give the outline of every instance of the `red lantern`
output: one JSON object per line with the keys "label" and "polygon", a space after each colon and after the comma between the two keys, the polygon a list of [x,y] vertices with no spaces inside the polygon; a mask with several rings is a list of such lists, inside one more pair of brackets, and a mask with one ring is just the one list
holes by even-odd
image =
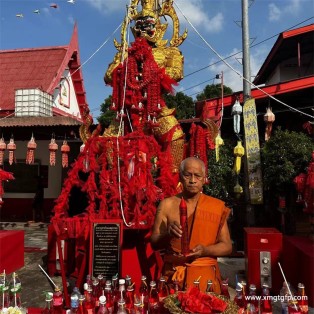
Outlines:
{"label": "red lantern", "polygon": [[264,116],[264,122],[266,123],[265,136],[265,141],[268,141],[271,135],[272,129],[272,125],[275,120],[275,116],[270,107],[268,107],[267,110],[266,114]]}
{"label": "red lantern", "polygon": [[27,151],[26,160],[26,164],[33,164],[34,162],[34,152],[37,146],[33,134],[30,140],[27,145]]}
{"label": "red lantern", "polygon": [[63,143],[62,147],[61,145],[62,161],[62,166],[63,168],[68,167],[68,153],[70,152],[70,148],[69,145],[68,145],[66,140],[64,140]]}
{"label": "red lantern", "polygon": [[5,144],[3,136],[0,140],[0,164],[2,167],[4,160],[4,153],[7,145]]}
{"label": "red lantern", "polygon": [[57,143],[56,143],[54,138],[51,138],[51,141],[49,145],[50,157],[50,164],[51,166],[55,166],[56,160],[56,151],[58,150],[58,146]]}
{"label": "red lantern", "polygon": [[7,148],[9,151],[9,164],[12,165],[14,161],[15,163],[15,158],[14,153],[16,149],[16,144],[14,142],[14,138],[12,137],[11,136],[10,141],[7,146]]}

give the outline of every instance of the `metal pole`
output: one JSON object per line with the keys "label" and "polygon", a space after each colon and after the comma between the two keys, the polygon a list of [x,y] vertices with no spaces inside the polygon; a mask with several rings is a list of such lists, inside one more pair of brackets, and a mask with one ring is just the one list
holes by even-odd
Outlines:
{"label": "metal pole", "polygon": [[[243,69],[243,103],[251,98],[251,86],[249,82],[251,81],[250,64],[249,26],[248,7],[248,0],[242,0],[242,43],[243,57],[242,61]],[[249,178],[247,160],[247,156],[245,153],[244,158],[244,193],[246,213],[246,222],[247,226],[254,225],[255,221],[254,214],[254,210],[251,204],[249,186]],[[245,135],[244,137],[244,145],[245,143]]]}
{"label": "metal pole", "polygon": [[242,0],[242,39],[243,61],[243,97],[244,102],[250,98],[251,96],[251,86],[249,82],[247,81],[251,81],[250,62],[250,56],[249,31],[248,4],[248,0]]}

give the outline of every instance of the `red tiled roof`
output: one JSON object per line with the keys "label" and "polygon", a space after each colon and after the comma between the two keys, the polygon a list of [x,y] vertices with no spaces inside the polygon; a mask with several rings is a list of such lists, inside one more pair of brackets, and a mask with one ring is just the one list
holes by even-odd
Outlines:
{"label": "red tiled roof", "polygon": [[0,110],[14,110],[15,104],[15,90],[19,89],[38,88],[46,92],[47,92],[52,81],[57,74],[61,64],[64,59],[67,52],[67,47],[49,47],[45,48],[39,48],[12,50],[0,51],[0,101],[1,106]]}
{"label": "red tiled roof", "polygon": [[82,123],[71,117],[61,116],[56,116],[52,117],[16,117],[5,119],[0,119],[0,126],[1,128],[12,127],[20,127],[41,126],[70,126],[81,125]]}

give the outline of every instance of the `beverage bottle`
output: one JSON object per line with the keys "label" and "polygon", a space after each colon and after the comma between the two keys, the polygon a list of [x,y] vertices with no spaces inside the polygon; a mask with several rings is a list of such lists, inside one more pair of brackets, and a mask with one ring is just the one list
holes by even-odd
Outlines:
{"label": "beverage bottle", "polygon": [[242,313],[244,313],[245,308],[245,304],[243,300],[242,289],[242,287],[238,285],[237,284],[236,290],[236,294],[234,298],[234,302],[238,305],[239,309],[239,314]]}
{"label": "beverage bottle", "polygon": [[199,291],[200,289],[200,281],[197,279],[193,281],[193,287],[198,289]]}
{"label": "beverage bottle", "polygon": [[135,299],[134,304],[134,314],[147,314],[147,311],[144,311],[143,307],[140,300],[139,299]]}
{"label": "beverage bottle", "polygon": [[254,314],[258,313],[256,310],[256,309],[254,305],[255,304],[249,303],[247,303],[246,310],[245,309],[245,314]]}
{"label": "beverage bottle", "polygon": [[9,287],[9,283],[6,276],[5,272],[4,272],[0,274],[0,309],[8,308],[10,305],[10,298]]}
{"label": "beverage bottle", "polygon": [[105,289],[104,294],[106,297],[106,305],[109,313],[113,313],[114,305],[114,298],[110,280],[107,280],[105,285]]}
{"label": "beverage bottle", "polygon": [[240,285],[242,288],[242,298],[244,306],[245,310],[247,306],[247,298],[246,300],[247,292],[247,284],[246,282],[242,280],[240,284]]}
{"label": "beverage bottle", "polygon": [[63,314],[63,295],[59,287],[55,287],[55,290],[53,294],[52,307],[53,305],[53,313],[56,314]]}
{"label": "beverage bottle", "polygon": [[132,279],[130,275],[126,275],[125,280],[125,288],[128,289],[126,288],[132,284]]}
{"label": "beverage bottle", "polygon": [[92,282],[92,291],[93,297],[95,301],[95,306],[97,311],[99,304],[99,298],[101,294],[101,292],[99,284],[99,280],[95,278],[94,278]]}
{"label": "beverage bottle", "polygon": [[74,287],[70,297],[70,304],[71,308],[70,313],[73,314],[74,314],[78,313],[79,305],[79,301],[80,293],[77,287]]}
{"label": "beverage bottle", "polygon": [[[289,290],[286,282],[284,280],[283,285],[280,291],[280,295],[281,309],[281,313],[284,314],[288,314],[288,301],[290,297]],[[289,286],[289,283],[288,284]]]}
{"label": "beverage bottle", "polygon": [[79,298],[79,303],[78,314],[87,314],[87,312],[84,305],[85,298],[84,295],[80,295]]}
{"label": "beverage bottle", "polygon": [[297,301],[296,300],[292,300],[288,302],[288,313],[291,314],[300,314],[302,313]]}
{"label": "beverage bottle", "polygon": [[119,294],[118,300],[122,299],[125,300],[126,298],[126,292],[125,283],[125,279],[121,278],[123,279],[119,279],[119,292],[118,296]]}
{"label": "beverage bottle", "polygon": [[307,314],[309,310],[308,309],[308,298],[305,292],[305,287],[303,283],[298,283],[298,293],[299,299],[298,303],[302,314]]}
{"label": "beverage bottle", "polygon": [[21,282],[19,278],[17,273],[13,272],[12,275],[9,286],[10,286],[10,298],[11,306],[20,308],[22,306],[21,295]]}
{"label": "beverage bottle", "polygon": [[106,306],[106,298],[103,294],[103,296],[100,296],[99,299],[99,307],[97,313],[98,314],[107,314],[109,313]]}
{"label": "beverage bottle", "polygon": [[53,293],[49,292],[47,292],[46,295],[45,300],[46,302],[45,307],[42,312],[42,314],[51,314],[53,313],[52,309],[52,305],[51,305],[53,297]]}
{"label": "beverage bottle", "polygon": [[168,286],[166,280],[166,278],[162,276],[159,281],[158,292],[159,300],[161,301],[169,295],[169,291]]}
{"label": "beverage bottle", "polygon": [[260,306],[260,308],[261,314],[272,314],[272,307],[271,298],[270,294],[269,287],[267,284],[263,284],[262,289],[262,300]]}
{"label": "beverage bottle", "polygon": [[133,285],[129,285],[127,288],[126,295],[125,304],[126,302],[125,306],[129,313],[134,309],[134,289]]}
{"label": "beverage bottle", "polygon": [[121,299],[118,302],[118,309],[116,313],[119,314],[128,314],[127,310],[126,312],[125,304],[125,300]]}
{"label": "beverage bottle", "polygon": [[155,280],[150,282],[149,300],[149,312],[152,313],[158,313],[159,311],[159,298],[157,289]]}
{"label": "beverage bottle", "polygon": [[206,293],[214,292],[213,291],[213,285],[212,280],[208,280],[207,282]]}
{"label": "beverage bottle", "polygon": [[229,287],[228,283],[228,279],[226,279],[222,281],[221,288],[221,295],[225,296],[229,301],[230,299],[229,288],[227,287]]}
{"label": "beverage bottle", "polygon": [[139,295],[142,306],[145,312],[146,311],[148,310],[148,286],[146,281],[147,279],[145,275],[142,275],[141,280],[141,282],[139,290]]}
{"label": "beverage bottle", "polygon": [[255,309],[255,313],[258,313],[259,309],[259,303],[256,293],[256,286],[253,284],[252,283],[249,287],[249,294],[250,298],[249,298],[248,302],[253,305]]}
{"label": "beverage bottle", "polygon": [[92,287],[86,283],[84,285],[84,295],[85,299],[84,306],[88,314],[94,314],[95,312],[95,300],[93,296],[92,289]]}
{"label": "beverage bottle", "polygon": [[103,291],[105,290],[105,281],[106,283],[105,279],[102,274],[99,274],[97,277],[97,278],[99,282],[99,286],[100,294],[99,296],[103,295]]}

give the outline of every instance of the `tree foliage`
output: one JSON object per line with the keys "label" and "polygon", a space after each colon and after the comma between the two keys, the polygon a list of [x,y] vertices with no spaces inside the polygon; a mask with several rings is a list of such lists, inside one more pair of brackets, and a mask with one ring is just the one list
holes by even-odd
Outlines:
{"label": "tree foliage", "polygon": [[219,161],[216,161],[216,157],[215,150],[210,151],[208,155],[208,170],[209,184],[204,186],[204,192],[208,195],[219,198],[226,202],[231,194],[232,196],[234,183],[233,180],[233,164],[234,160],[233,151],[233,147],[231,141],[224,140],[224,145],[221,146],[219,150]]}
{"label": "tree foliage", "polygon": [[115,118],[116,112],[111,110],[110,109],[112,97],[112,95],[109,95],[109,97],[107,97],[101,105],[100,112],[101,110],[101,115],[97,118],[98,122],[105,127],[108,127],[111,121]]}
{"label": "tree foliage", "polygon": [[176,108],[176,117],[178,120],[185,119],[194,118],[195,114],[194,102],[192,98],[186,95],[182,92],[178,92],[174,95],[169,94],[165,95],[165,101],[168,108]]}
{"label": "tree foliage", "polygon": [[294,178],[300,173],[303,172],[310,162],[311,154],[314,149],[314,142],[306,134],[292,131],[277,129],[272,136],[263,146],[261,150],[261,155],[263,170],[263,180],[265,189],[271,189],[278,192],[284,191],[288,185],[292,183]]}
{"label": "tree foliage", "polygon": [[[203,91],[195,97],[199,101],[208,99],[213,98],[221,97],[221,84],[214,84],[210,85],[206,85]],[[231,88],[224,85],[223,86],[223,94],[225,95],[229,95],[233,93],[232,89]]]}

